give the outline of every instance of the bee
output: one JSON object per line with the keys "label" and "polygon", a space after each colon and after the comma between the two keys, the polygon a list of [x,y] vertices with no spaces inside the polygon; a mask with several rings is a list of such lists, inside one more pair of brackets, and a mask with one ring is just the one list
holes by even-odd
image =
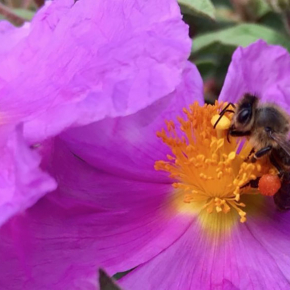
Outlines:
{"label": "bee", "polygon": [[[288,136],[290,129],[290,117],[283,109],[276,105],[271,103],[261,103],[257,96],[247,93],[241,99],[237,105],[230,103],[220,112],[220,116],[214,125],[214,129],[221,118],[226,112],[230,112],[234,113],[230,127],[227,132],[228,140],[230,136],[237,137],[247,137],[253,148],[247,159],[253,162],[262,157],[266,156],[278,171],[278,175],[281,180],[281,186],[274,196],[274,201],[277,207],[281,210],[290,210],[290,140]],[[241,187],[250,186],[258,189],[259,179],[253,180]],[[231,106],[234,110],[230,109]]]}

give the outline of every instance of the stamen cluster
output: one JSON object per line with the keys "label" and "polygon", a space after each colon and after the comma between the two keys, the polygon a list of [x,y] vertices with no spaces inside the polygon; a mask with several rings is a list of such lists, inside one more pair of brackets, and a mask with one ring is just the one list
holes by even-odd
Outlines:
{"label": "stamen cluster", "polygon": [[[171,148],[172,154],[167,156],[167,161],[157,161],[155,165],[155,170],[162,170],[170,173],[170,177],[174,179],[173,186],[176,194],[182,193],[183,197],[183,202],[192,204],[193,209],[206,210],[207,213],[217,212],[226,214],[233,209],[239,214],[241,223],[246,221],[246,213],[243,209],[246,205],[240,201],[242,194],[258,194],[249,187],[241,189],[242,186],[262,175],[272,170],[270,165],[261,161],[254,163],[250,163],[245,160],[252,149],[249,143],[244,139],[232,138],[231,142],[227,141],[226,130],[213,129],[212,120],[220,111],[224,104],[220,103],[213,105],[205,105],[201,107],[196,102],[187,109],[184,108],[185,118],[178,117],[179,127],[172,121],[166,121],[167,130],[163,129],[156,134],[167,145]],[[224,118],[232,118],[228,113]]]}

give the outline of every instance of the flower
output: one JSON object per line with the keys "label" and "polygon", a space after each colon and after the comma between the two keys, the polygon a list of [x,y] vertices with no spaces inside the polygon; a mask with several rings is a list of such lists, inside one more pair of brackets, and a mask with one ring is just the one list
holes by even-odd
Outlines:
{"label": "flower", "polygon": [[[180,81],[180,76],[190,50],[191,42],[187,36],[188,28],[181,20],[181,15],[178,7],[175,2],[160,0],[156,3],[157,10],[152,12],[151,2],[147,2],[147,8],[133,0],[115,5],[113,10],[110,1],[103,1],[87,0],[80,2],[71,1],[58,1],[48,7],[42,25],[35,26],[35,34],[32,34],[32,42],[42,31],[45,23],[52,31],[49,38],[43,40],[43,47],[38,52],[38,57],[28,64],[32,67],[38,66],[38,70],[32,73],[38,85],[31,86],[30,82],[22,84],[26,90],[35,95],[52,98],[57,94],[60,98],[57,103],[53,101],[50,109],[45,111],[41,116],[27,124],[26,131],[27,138],[39,141],[41,132],[52,135],[59,133],[58,126],[66,127],[83,125],[108,117],[123,116],[134,113],[173,91],[176,86]],[[59,10],[63,11],[61,17]],[[54,64],[58,64],[57,70]]]}
{"label": "flower", "polygon": [[[290,238],[288,227],[289,212],[282,213],[276,210],[272,199],[257,195],[253,196],[249,195],[242,200],[246,204],[247,218],[247,223],[239,223],[235,211],[229,209],[231,205],[228,201],[221,206],[220,200],[209,199],[211,216],[204,210],[190,206],[189,210],[178,201],[173,204],[180,213],[184,212],[182,225],[189,224],[187,228],[181,227],[180,231],[167,248],[160,249],[159,254],[151,250],[151,257],[145,250],[147,261],[142,260],[137,268],[121,279],[121,285],[126,289],[154,289],[157,284],[159,289],[270,289],[274,288],[287,289],[290,282],[288,261],[290,257],[287,250]],[[246,92],[258,93],[262,101],[274,101],[290,112],[287,96],[289,88],[287,76],[290,67],[289,63],[290,59],[288,52],[279,47],[267,45],[263,41],[259,41],[246,48],[238,48],[234,54],[219,100],[231,102],[235,102]],[[236,183],[228,178],[227,169],[235,170],[236,155],[232,162],[231,155],[232,149],[227,149],[228,155],[225,163],[229,162],[232,166],[225,166],[221,180],[211,184],[209,180],[201,184],[202,180],[217,173],[199,175],[195,168],[183,178],[191,178],[193,184],[205,187],[204,192],[222,194],[226,198],[228,193],[226,189],[228,185],[232,186]],[[206,145],[206,133],[201,132],[199,141],[203,146],[199,150],[208,154],[213,149],[210,144]],[[206,163],[213,161],[197,154],[194,166],[207,169]],[[176,189],[181,189],[183,193],[187,193],[189,189],[175,186]],[[165,233],[160,229],[160,235],[171,235],[170,230]],[[189,198],[205,198],[198,195],[192,194]],[[181,172],[174,172],[170,166],[166,168],[175,175]],[[197,123],[197,128],[202,129],[202,125]],[[191,214],[191,221],[186,220]],[[217,169],[213,166],[209,170]],[[178,226],[172,224],[170,228]],[[121,271],[118,267],[114,271]],[[233,146],[232,143],[225,146]],[[154,247],[154,241],[150,247]],[[164,210],[167,205],[163,204]],[[230,211],[226,214],[221,212]]]}
{"label": "flower", "polygon": [[[110,10],[111,3],[91,0],[86,0],[81,3],[70,0],[48,2],[36,15],[31,24],[27,23],[21,28],[5,28],[5,37],[11,39],[11,49],[0,62],[1,66],[8,70],[0,75],[1,81],[6,87],[5,98],[1,98],[0,106],[5,105],[10,108],[17,106],[17,116],[28,116],[17,103],[10,103],[11,98],[24,102],[23,92],[28,95],[27,102],[34,104],[34,116],[31,111],[25,129],[26,138],[31,142],[38,142],[58,133],[72,125],[76,126],[90,123],[110,116],[114,117],[131,114],[147,106],[172,91],[180,81],[180,77],[192,44],[187,36],[188,28],[181,20],[181,14],[175,2],[164,4],[165,0],[158,2],[159,10],[154,12],[130,0],[125,6],[120,3]],[[136,102],[139,97],[143,101]],[[106,21],[110,16],[110,22]],[[142,86],[143,90],[138,89]]]}
{"label": "flower", "polygon": [[[100,171],[87,163],[82,157],[76,157],[65,140],[71,134],[67,132],[62,136],[47,141],[40,147],[45,158],[43,165],[56,180],[58,184],[58,188],[54,193],[48,194],[23,215],[14,217],[1,228],[0,256],[11,264],[1,266],[0,285],[7,288],[16,289],[21,285],[22,289],[39,289],[49,287],[56,289],[93,289],[97,279],[97,266],[103,264],[104,259],[109,259],[105,266],[111,265],[110,259],[120,262],[126,257],[124,267],[128,267],[126,259],[133,256],[129,250],[127,256],[124,252],[124,240],[119,239],[114,227],[110,230],[110,222],[118,226],[121,234],[127,226],[123,223],[135,220],[137,224],[131,225],[133,231],[132,235],[125,237],[131,248],[138,247],[142,248],[146,243],[142,243],[135,237],[134,232],[138,233],[139,226],[152,228],[157,236],[161,225],[168,223],[166,215],[160,213],[163,222],[154,224],[154,219],[147,225],[135,217],[138,217],[139,202],[144,200],[147,214],[152,212],[158,204],[151,201],[147,202],[145,192],[150,193],[154,200],[161,202],[170,187],[169,184],[160,184],[157,189],[162,189],[161,193],[155,190],[155,182],[149,182],[151,175],[146,176],[146,166],[148,175],[153,173],[150,164],[144,164],[140,171],[135,171],[137,176],[141,174],[144,179],[137,179],[137,191],[140,195],[133,195],[132,207],[129,211],[126,207],[128,200],[122,198],[117,201],[119,189],[128,193],[136,194],[136,186],[132,187],[129,179],[105,171]],[[155,103],[138,113],[125,117],[107,119],[85,127],[80,127],[71,135],[77,137],[79,133],[89,137],[86,131],[92,126],[98,126],[100,122],[106,124],[101,134],[115,130],[117,125],[123,127],[115,132],[121,137],[121,132],[126,130],[128,136],[134,127],[128,127],[137,116],[140,128],[144,127],[152,136],[152,142],[160,122],[159,113],[170,115],[176,113],[172,111],[172,105],[190,103],[193,94],[198,94],[201,100],[202,82],[196,68],[188,64],[187,68],[184,73],[184,80],[172,94]],[[104,185],[108,191],[107,194],[97,194]],[[117,119],[126,121],[122,124],[116,124]],[[176,223],[181,219],[172,217],[171,220]],[[106,241],[108,248],[100,251]],[[151,234],[146,238],[147,242],[152,238]],[[109,256],[116,251],[117,256],[113,257]],[[174,230],[171,238],[175,239]],[[134,134],[139,131],[136,126]],[[111,203],[113,197],[117,202]],[[96,177],[101,181],[96,183]],[[116,215],[111,215],[111,209]],[[144,142],[135,138],[135,141]],[[115,237],[112,241],[112,233]]]}
{"label": "flower", "polygon": [[41,160],[37,153],[28,147],[23,137],[23,131],[21,125],[6,124],[2,123],[0,132],[1,140],[0,146],[1,154],[0,179],[1,194],[0,203],[0,226],[4,223],[13,215],[24,210],[35,203],[38,199],[46,193],[55,189],[56,185],[53,179],[48,174],[43,172],[39,167],[40,162]]}
{"label": "flower", "polygon": [[[95,219],[94,215],[108,211],[102,207],[95,208],[94,204],[89,201],[94,180],[87,178],[86,173],[92,176],[90,172],[91,166],[73,154],[67,143],[60,133],[69,127],[79,128],[76,134],[86,134],[87,126],[125,117],[131,118],[138,112],[147,114],[151,123],[171,100],[183,101],[180,91],[191,97],[192,88],[191,79],[198,78],[200,84],[197,90],[201,90],[201,82],[195,68],[190,66],[187,61],[191,46],[187,26],[182,22],[179,8],[175,0],[150,0],[145,3],[134,0],[112,2],[108,0],[98,1],[94,0],[68,1],[57,0],[47,3],[36,15],[32,22],[19,29],[6,26],[3,37],[11,41],[0,60],[0,65],[7,69],[7,74],[0,73],[0,107],[5,109],[5,121],[12,124],[23,125],[21,136],[26,147],[33,147],[29,151],[38,160],[33,163],[35,171],[39,170],[39,165],[54,177],[58,185],[58,189],[37,202],[34,206],[20,215],[13,217],[1,227],[0,256],[9,264],[1,265],[0,286],[6,289],[94,289],[97,282],[97,267],[103,260],[103,255],[99,250],[102,246],[97,236],[92,235],[85,227],[94,228],[94,223],[103,222],[100,218]],[[61,182],[72,180],[72,192],[78,193],[75,197],[68,195],[64,204],[61,196],[63,188],[71,185]],[[39,199],[40,194],[29,197],[29,207]],[[53,187],[42,188],[42,195],[54,189],[56,185],[50,178]],[[95,191],[91,197],[93,201],[97,196]],[[29,188],[25,188],[25,192],[34,192]],[[102,232],[98,230],[95,234],[102,236]],[[26,175],[25,182],[31,180]],[[38,188],[35,183],[30,187]]]}
{"label": "flower", "polygon": [[[150,9],[142,11],[130,1],[124,7],[121,3],[112,11],[107,9],[110,2],[101,3],[96,1],[86,0],[80,4],[73,1],[49,1],[36,15],[31,23],[26,23],[22,28],[16,28],[5,21],[0,23],[1,38],[0,63],[1,68],[0,77],[2,140],[2,151],[7,157],[3,163],[3,187],[8,194],[2,201],[3,206],[1,222],[6,221],[11,215],[32,205],[39,198],[56,187],[55,182],[38,168],[41,160],[36,151],[28,148],[58,133],[72,125],[77,126],[99,120],[107,116],[127,115],[139,110],[174,90],[180,80],[180,76],[190,49],[190,41],[187,36],[187,28],[180,19],[180,13],[176,4],[170,2],[164,6],[162,1],[158,2],[164,8],[153,14]],[[101,22],[110,15],[114,20],[109,26],[107,21]],[[134,27],[129,14],[136,17],[137,22]],[[15,150],[22,150],[23,157],[19,158]],[[120,10],[124,13],[123,17],[114,17],[113,13],[120,16]],[[136,102],[136,97],[142,97],[142,102]],[[137,90],[143,82],[143,91]],[[24,187],[18,194],[18,185]],[[29,194],[25,193],[29,184]]]}
{"label": "flower", "polygon": [[[219,112],[223,109],[223,104],[209,105],[204,105],[202,108],[197,102],[190,106],[190,110],[184,109],[187,118],[178,117],[179,127],[172,121],[167,121],[167,133],[164,129],[157,134],[167,146],[171,148],[172,153],[167,155],[167,161],[160,160],[155,163],[155,169],[165,171],[170,173],[170,177],[175,180],[172,185],[174,189],[173,197],[174,201],[174,208],[178,211],[188,211],[188,213],[203,218],[201,222],[205,227],[212,228],[214,219],[220,218],[212,213],[225,213],[228,217],[221,217],[226,220],[222,223],[232,222],[236,218],[230,211],[235,210],[240,216],[240,222],[246,222],[246,213],[242,208],[246,207],[245,203],[241,202],[241,195],[247,193],[250,188],[246,186],[251,180],[255,180],[259,177],[269,173],[273,168],[266,164],[260,164],[260,161],[253,163],[246,161],[251,152],[252,146],[247,142],[243,143],[242,140],[235,142],[229,142],[229,137],[226,132],[230,125],[230,120],[226,117],[227,113],[220,119]],[[220,229],[218,225],[215,225],[216,230]],[[207,216],[211,213],[211,217]],[[217,124],[216,128],[213,127]]]}
{"label": "flower", "polygon": [[[87,180],[88,186],[95,187],[90,192],[99,192],[100,201],[95,206],[100,212],[94,223],[94,232],[100,231],[99,255],[101,264],[112,274],[137,267],[120,281],[124,289],[155,289],[157,284],[160,289],[210,289],[214,288],[229,289],[268,289],[276,287],[283,289],[288,287],[287,245],[289,241],[288,226],[289,213],[278,213],[272,200],[258,195],[242,199],[246,205],[247,223],[240,223],[238,214],[232,208],[229,214],[214,213],[210,215],[204,211],[199,215],[194,211],[179,210],[172,201],[174,191],[173,180],[161,171],[153,170],[155,162],[166,158],[171,152],[154,133],[164,128],[164,120],[172,120],[181,115],[182,108],[188,108],[189,104],[197,100],[201,103],[202,98],[200,78],[195,72],[194,92],[189,96],[179,93],[185,98],[171,103],[165,102],[159,113],[154,107],[125,118],[109,119],[80,129],[73,130],[63,135],[62,139],[71,151],[100,172],[89,175],[92,181]],[[220,98],[222,100],[235,102],[244,92],[255,92],[265,100],[275,97],[275,101],[287,108],[284,97],[287,93],[287,72],[290,68],[289,63],[289,54],[282,48],[268,45],[260,41],[244,49],[240,48],[235,52]],[[221,183],[216,182],[216,190],[220,190]],[[97,200],[90,198],[90,205]],[[249,276],[244,271],[250,271]]]}
{"label": "flower", "polygon": [[[213,211],[211,215],[204,210],[200,213],[195,210],[182,210],[191,205],[185,202],[181,211],[181,200],[174,199],[173,179],[165,172],[153,169],[156,161],[165,159],[170,150],[155,133],[164,127],[164,121],[175,119],[196,100],[202,105],[202,81],[195,67],[188,63],[183,73],[183,82],[170,94],[134,114],[123,117],[109,118],[78,128],[72,128],[59,136],[43,144],[42,150],[45,157],[45,166],[58,182],[59,186],[55,192],[47,195],[23,215],[15,217],[1,228],[0,254],[2,262],[0,285],[5,288],[16,289],[20,283],[22,289],[37,289],[47,287],[55,289],[94,289],[96,266],[101,265],[111,274],[137,267],[120,281],[124,289],[156,289],[156,285],[161,289],[286,289],[289,285],[288,247],[289,239],[289,214],[276,211],[272,199],[255,194],[243,199],[246,205],[247,221],[241,224],[237,212],[232,209],[226,214]],[[245,92],[257,92],[264,101],[275,95],[276,101],[286,107],[287,100],[282,97],[287,94],[287,72],[290,68],[290,57],[284,49],[259,41],[246,48],[239,48],[234,54],[220,99],[234,102]],[[226,177],[226,170],[216,184],[216,191]],[[235,167],[242,163],[234,156]]]}
{"label": "flower", "polygon": [[[39,167],[41,160],[40,156],[28,145],[23,136],[23,120],[30,117],[32,111],[38,112],[36,108],[33,104],[28,104],[26,99],[16,101],[18,97],[11,97],[8,103],[5,94],[9,94],[9,90],[7,86],[7,81],[12,74],[13,59],[10,56],[10,52],[26,37],[29,32],[29,25],[25,25],[18,29],[15,28],[5,20],[0,23],[0,36],[1,40],[0,57],[0,64],[1,68],[0,75],[0,89],[1,101],[0,121],[1,125],[0,134],[0,150],[1,154],[0,177],[1,196],[0,201],[0,226],[16,213],[23,211],[34,203],[47,192],[54,190],[56,187],[56,183],[48,174],[43,172]],[[14,106],[15,101],[24,114],[20,117],[18,108]]]}

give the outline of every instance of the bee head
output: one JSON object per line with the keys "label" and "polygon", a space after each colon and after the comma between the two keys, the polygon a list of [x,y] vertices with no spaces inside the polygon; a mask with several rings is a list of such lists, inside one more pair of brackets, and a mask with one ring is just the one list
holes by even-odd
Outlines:
{"label": "bee head", "polygon": [[255,117],[255,112],[257,105],[258,101],[257,97],[250,94],[245,94],[238,104],[237,108],[232,121],[231,130],[236,130],[242,132],[251,131],[254,125]]}

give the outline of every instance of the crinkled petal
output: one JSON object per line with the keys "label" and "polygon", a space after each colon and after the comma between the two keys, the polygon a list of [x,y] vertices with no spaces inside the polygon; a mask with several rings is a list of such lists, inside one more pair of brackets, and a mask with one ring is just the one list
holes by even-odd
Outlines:
{"label": "crinkled petal", "polygon": [[1,229],[0,249],[1,269],[0,283],[1,289],[36,289],[73,289],[89,290],[97,281],[97,270],[100,265],[112,273],[125,270],[145,262],[158,254],[172,243],[184,232],[190,223],[191,218],[187,218],[174,214],[166,201],[172,190],[170,185],[140,182],[125,179],[98,171],[73,155],[62,141],[58,141],[47,148],[53,152],[53,161],[47,163],[57,179],[59,186],[57,191],[47,195],[23,215],[14,218]]}
{"label": "crinkled petal", "polygon": [[0,200],[0,225],[7,221],[10,217],[17,213],[22,211],[31,206],[41,197],[46,193],[55,189],[56,188],[56,184],[52,178],[47,174],[41,171],[39,167],[41,158],[37,153],[28,148],[22,136],[22,132],[21,128],[14,129],[2,125],[0,135],[1,133],[1,139],[0,150],[1,154],[0,173],[0,185],[1,189]]}
{"label": "crinkled petal", "polygon": [[0,75],[0,85],[3,86],[8,82],[18,77],[23,78],[33,61],[38,56],[38,52],[50,45],[49,44],[50,37],[55,27],[54,22],[57,23],[60,16],[64,13],[60,5],[54,10],[54,6],[50,7],[51,1],[46,1],[44,6],[37,12],[31,23],[29,22],[25,22],[22,27],[16,27],[6,21],[0,21],[0,40],[1,44],[0,51],[0,64],[1,68]]}
{"label": "crinkled petal", "polygon": [[[290,271],[289,261],[290,253],[285,244],[289,244],[289,222],[284,230],[277,213],[270,218],[267,217],[267,211],[262,214],[261,222],[253,222],[258,217],[254,215],[244,224],[239,224],[228,234],[226,233],[222,236],[208,236],[197,223],[193,223],[186,233],[167,249],[148,262],[138,267],[123,278],[120,283],[126,290],[141,289],[158,289],[162,290],[201,289],[208,290],[212,289],[233,290],[242,289],[253,290],[288,289],[290,285],[289,275]],[[273,211],[273,206],[266,209]],[[275,225],[278,229],[274,230]]]}
{"label": "crinkled petal", "polygon": [[[5,93],[1,93],[0,107],[4,110],[18,113],[10,116],[27,116],[27,109],[22,109],[23,99],[29,101],[33,106],[29,116],[35,111],[39,120],[33,120],[31,126],[38,126],[40,132],[48,134],[57,134],[60,130],[56,129],[60,114],[63,112],[61,126],[86,124],[106,117],[124,116],[134,113],[172,92],[181,81],[181,75],[186,63],[190,50],[191,42],[188,36],[188,26],[182,21],[179,7],[175,0],[148,0],[145,6],[143,1],[136,0],[122,1],[115,1],[113,6],[111,0],[84,0],[82,1],[64,3],[60,1],[55,1],[31,24],[31,31],[22,46],[25,61],[25,71],[8,84]],[[39,43],[34,49],[23,49],[34,42]],[[27,135],[33,135],[33,129],[27,129]],[[30,97],[24,99],[23,94]]]}
{"label": "crinkled petal", "polygon": [[290,113],[290,98],[289,100],[290,88],[289,78],[290,70],[290,56],[287,50],[279,46],[271,45],[266,44],[264,41],[260,40],[245,48],[238,48],[233,55],[231,64],[230,64],[223,88],[220,95],[219,100],[236,103],[241,97],[245,93],[249,92],[258,95],[264,101],[274,102],[283,107]]}
{"label": "crinkled petal", "polygon": [[69,130],[63,137],[69,145],[72,151],[90,164],[98,168],[119,176],[140,180],[146,180],[150,182],[168,182],[167,174],[156,174],[154,167],[155,161],[163,159],[170,151],[156,135],[157,132],[166,127],[165,120],[172,120],[177,121],[177,116],[183,116],[182,109],[195,101],[203,104],[202,89],[202,80],[195,66],[189,63],[183,74],[183,81],[173,93],[156,102],[150,106],[133,115],[125,117],[106,119],[88,126]]}
{"label": "crinkled petal", "polygon": [[[27,21],[22,27],[18,28],[17,28],[9,22],[7,21],[0,21],[0,38],[1,42],[0,51],[0,62],[4,61],[3,60],[16,45],[24,38],[29,34],[30,30],[30,25]],[[3,73],[2,69],[0,73]]]}
{"label": "crinkled petal", "polygon": [[[30,23],[25,23],[21,28],[17,28],[7,21],[0,21],[0,44],[1,42],[0,51],[0,68],[1,66],[0,75],[0,93],[2,88],[6,85],[8,80],[13,76],[20,74],[19,62],[20,63],[22,49],[21,52],[19,48],[21,46],[20,43],[26,38],[30,31]],[[1,97],[4,96],[2,92]]]}

